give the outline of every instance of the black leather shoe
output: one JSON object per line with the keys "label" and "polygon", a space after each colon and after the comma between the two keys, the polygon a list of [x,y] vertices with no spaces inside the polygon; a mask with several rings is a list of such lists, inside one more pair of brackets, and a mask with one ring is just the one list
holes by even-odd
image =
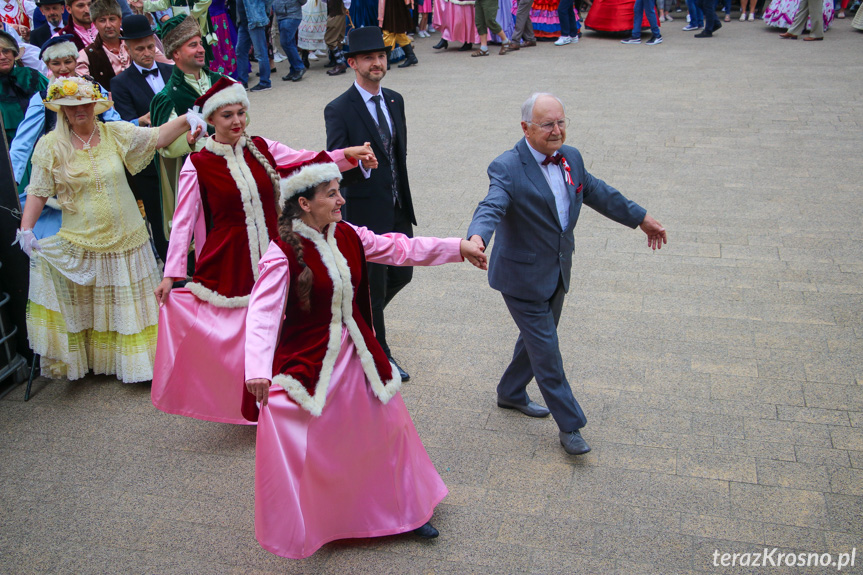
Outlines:
{"label": "black leather shoe", "polygon": [[550,415],[550,411],[546,408],[534,402],[529,400],[526,405],[521,405],[506,401],[498,397],[497,403],[498,407],[508,409],[515,409],[530,417],[543,418]]}
{"label": "black leather shoe", "polygon": [[392,357],[393,356],[388,356],[389,361],[395,366],[399,373],[401,377],[402,382],[406,382],[410,380],[410,375],[403,369],[401,367]]}
{"label": "black leather shoe", "polygon": [[465,43],[457,50],[460,52],[464,52],[469,51],[473,49],[473,44],[471,43]]}
{"label": "black leather shoe", "polygon": [[722,26],[722,24],[718,19],[715,23],[713,30],[713,32],[718,31]]}
{"label": "black leather shoe", "polygon": [[424,539],[433,539],[439,537],[439,531],[432,526],[429,521],[422,526],[414,530],[414,533],[418,536]]}
{"label": "black leather shoe", "polygon": [[443,49],[447,49],[448,47],[448,43],[449,42],[442,38],[441,39],[438,43],[433,46],[433,49],[438,50]]}
{"label": "black leather shoe", "polygon": [[579,455],[587,453],[591,451],[590,447],[580,434],[580,431],[576,430],[571,432],[559,432],[560,443],[568,454]]}
{"label": "black leather shoe", "polygon": [[346,73],[347,68],[347,64],[338,64],[326,72],[328,76],[334,76]]}

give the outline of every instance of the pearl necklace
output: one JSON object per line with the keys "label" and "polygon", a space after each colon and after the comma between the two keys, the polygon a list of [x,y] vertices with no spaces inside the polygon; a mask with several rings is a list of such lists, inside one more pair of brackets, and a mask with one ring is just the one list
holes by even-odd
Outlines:
{"label": "pearl necklace", "polygon": [[98,129],[98,123],[94,123],[94,128],[89,137],[86,141],[73,131],[72,130],[72,135],[82,142],[83,146],[82,149],[87,152],[90,162],[92,168],[93,178],[95,182],[96,191],[102,191],[104,186],[96,163],[90,143],[92,140]]}
{"label": "pearl necklace", "polygon": [[83,150],[90,150],[91,147],[90,144],[99,126],[94,122],[94,127],[89,137],[86,141],[76,133],[72,129],[71,131],[73,136],[75,136],[83,145]]}

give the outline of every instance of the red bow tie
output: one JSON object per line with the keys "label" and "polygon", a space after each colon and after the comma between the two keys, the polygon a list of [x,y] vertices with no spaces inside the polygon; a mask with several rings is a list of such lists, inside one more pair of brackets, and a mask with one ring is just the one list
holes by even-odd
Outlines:
{"label": "red bow tie", "polygon": [[560,165],[563,159],[562,155],[556,152],[553,156],[547,155],[545,159],[541,162],[544,167],[550,163],[552,163],[556,165]]}

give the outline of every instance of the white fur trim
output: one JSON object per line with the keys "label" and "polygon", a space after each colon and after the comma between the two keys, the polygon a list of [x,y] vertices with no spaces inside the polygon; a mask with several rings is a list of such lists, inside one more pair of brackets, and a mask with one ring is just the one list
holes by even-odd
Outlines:
{"label": "white fur trim", "polygon": [[280,204],[283,208],[286,201],[297,194],[324,182],[328,182],[333,179],[337,179],[341,180],[341,172],[335,163],[324,163],[322,164],[311,164],[303,167],[286,178],[282,178],[280,183],[281,193],[281,200]]}
{"label": "white fur trim", "polygon": [[250,300],[250,296],[229,297],[220,294],[198,283],[192,282],[186,282],[186,287],[199,299],[207,302],[216,307],[223,308],[247,308]]}
{"label": "white fur trim", "polygon": [[72,57],[77,59],[79,52],[73,42],[68,41],[66,42],[62,42],[51,46],[45,50],[42,56],[42,61],[46,63],[52,60],[64,57]]}
{"label": "white fur trim", "polygon": [[210,117],[215,111],[224,106],[232,104],[242,104],[247,108],[251,105],[245,90],[241,84],[238,82],[223,89],[209,98],[205,103],[201,111],[202,116],[206,119]]}
{"label": "white fur trim", "polygon": [[[225,158],[229,171],[239,190],[244,210],[253,276],[256,281],[259,276],[258,264],[261,258],[266,251],[270,241],[260,197],[255,180],[246,162],[243,151],[246,144],[246,138],[242,137],[233,148],[229,145],[220,143],[213,138],[208,138],[205,145],[206,149],[217,155]],[[250,140],[249,145],[255,145]]]}
{"label": "white fur trim", "polygon": [[272,383],[279,385],[303,408],[315,416],[320,416],[325,405],[327,393],[330,385],[335,362],[340,351],[342,324],[346,326],[359,356],[363,369],[375,395],[385,404],[397,393],[401,385],[401,379],[397,370],[393,365],[392,371],[394,378],[385,384],[381,380],[374,363],[374,359],[367,347],[358,326],[352,316],[353,306],[353,289],[348,262],[339,250],[334,236],[336,224],[329,225],[325,236],[296,218],[293,222],[293,230],[313,243],[320,255],[333,284],[333,295],[331,305],[331,319],[327,349],[322,365],[320,376],[316,383],[314,396],[310,396],[308,392],[295,378],[282,374],[273,377]]}

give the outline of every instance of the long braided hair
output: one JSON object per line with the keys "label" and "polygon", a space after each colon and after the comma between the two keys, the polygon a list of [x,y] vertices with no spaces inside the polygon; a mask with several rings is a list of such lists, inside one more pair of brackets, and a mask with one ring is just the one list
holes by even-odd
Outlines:
{"label": "long braided hair", "polygon": [[252,139],[244,129],[243,135],[246,147],[257,161],[264,167],[268,174],[273,185],[274,200],[276,205],[277,214],[279,210],[280,180],[279,174],[257,147],[252,140]]}
{"label": "long braided hair", "polygon": [[298,262],[303,269],[297,279],[297,290],[300,308],[307,312],[310,308],[310,296],[314,278],[312,270],[305,265],[303,254],[303,246],[301,238],[293,229],[293,220],[301,218],[303,211],[299,205],[298,198],[302,197],[311,200],[320,186],[327,184],[325,182],[293,196],[286,201],[278,220],[278,230],[280,238],[292,247]]}

